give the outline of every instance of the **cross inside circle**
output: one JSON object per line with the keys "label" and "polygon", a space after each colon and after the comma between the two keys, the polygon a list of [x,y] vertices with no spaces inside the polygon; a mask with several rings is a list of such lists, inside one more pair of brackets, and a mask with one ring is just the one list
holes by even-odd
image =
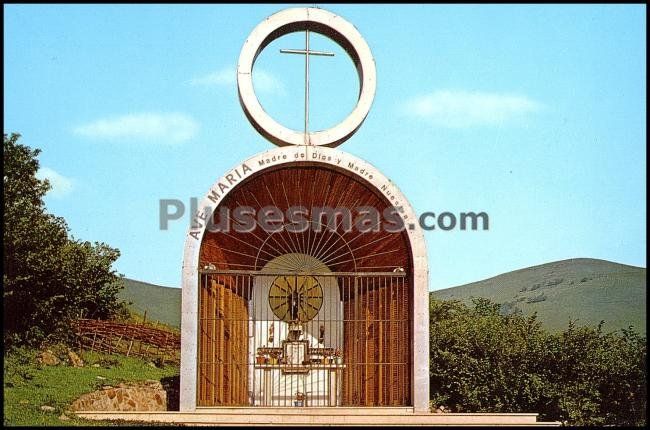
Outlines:
{"label": "cross inside circle", "polygon": [[[276,13],[265,20],[254,29],[244,44],[239,59],[237,70],[237,80],[240,103],[248,119],[257,131],[270,141],[278,146],[297,145],[306,145],[336,147],[351,137],[363,123],[371,107],[376,88],[376,73],[374,60],[366,42],[354,26],[339,16],[325,10],[316,8],[292,8]],[[287,34],[305,31],[305,49],[280,49],[281,53],[305,55],[305,87],[304,128],[300,131],[290,129],[275,121],[262,107],[255,94],[252,81],[253,66],[260,52],[273,41]],[[359,94],[356,106],[348,116],[338,124],[326,130],[309,131],[309,76],[310,56],[334,56],[331,52],[312,51],[309,46],[310,32],[322,34],[341,46],[354,62],[359,78]]]}

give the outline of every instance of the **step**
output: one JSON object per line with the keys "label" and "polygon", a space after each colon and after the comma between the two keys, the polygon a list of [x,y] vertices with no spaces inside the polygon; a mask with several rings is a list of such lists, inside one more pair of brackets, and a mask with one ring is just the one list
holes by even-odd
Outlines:
{"label": "step", "polygon": [[533,425],[546,426],[558,426],[560,422],[536,422],[537,414],[531,413],[510,414],[506,413],[444,413],[440,414],[424,413],[362,414],[357,413],[341,414],[332,414],[312,413],[305,410],[318,408],[296,408],[304,411],[269,413],[264,414],[218,413],[212,409],[208,411],[200,410],[193,412],[97,412],[93,411],[75,412],[78,417],[94,420],[119,420],[183,424],[191,425],[265,425],[307,426],[312,425],[397,425],[407,426],[428,425],[466,425],[473,426],[482,425],[529,426]]}
{"label": "step", "polygon": [[337,407],[197,407],[196,413],[215,414],[228,414],[247,415],[254,414],[258,415],[277,414],[283,414],[290,415],[294,414],[329,415],[389,415],[414,414],[414,407],[342,407]]}

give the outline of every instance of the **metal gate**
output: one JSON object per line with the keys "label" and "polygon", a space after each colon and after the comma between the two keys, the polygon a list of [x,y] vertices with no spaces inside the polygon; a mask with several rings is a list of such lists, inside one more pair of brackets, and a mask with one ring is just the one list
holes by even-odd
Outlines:
{"label": "metal gate", "polygon": [[410,314],[412,309],[409,276],[404,272],[308,272],[200,270],[199,322],[198,406],[411,406],[411,339]]}

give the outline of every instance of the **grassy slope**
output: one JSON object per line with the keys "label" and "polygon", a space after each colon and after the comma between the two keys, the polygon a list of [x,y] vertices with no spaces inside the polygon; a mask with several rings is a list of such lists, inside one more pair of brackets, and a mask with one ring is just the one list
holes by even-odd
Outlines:
{"label": "grassy slope", "polygon": [[570,318],[577,319],[577,324],[597,324],[602,320],[606,321],[603,329],[612,330],[633,325],[636,331],[645,333],[646,269],[601,260],[580,258],[554,262],[510,272],[485,280],[447,289],[432,292],[435,297],[443,299],[458,299],[468,302],[472,296],[489,298],[511,309],[518,308],[525,314],[537,312],[539,318],[548,329],[557,330],[565,328]]}
{"label": "grassy slope", "polygon": [[163,287],[126,278],[124,280],[125,287],[119,294],[120,298],[128,302],[134,302],[130,306],[132,310],[142,316],[146,310],[147,321],[159,321],[176,328],[180,327],[181,303],[181,288],[175,288]]}
{"label": "grassy slope", "polygon": [[[168,365],[161,369],[149,366],[146,361],[136,358],[117,355],[107,355],[88,352],[80,354],[85,363],[85,367],[77,368],[64,365],[50,366],[43,366],[36,363],[36,351],[28,350],[18,354],[14,352],[5,355],[4,376],[4,425],[19,426],[106,425],[115,424],[115,422],[81,420],[68,412],[69,421],[63,421],[59,419],[71,403],[82,394],[94,391],[104,385],[114,386],[122,382],[156,380],[177,375],[179,371],[178,366]],[[54,412],[44,412],[39,408],[43,405],[55,407]],[[98,362],[102,367],[91,367]],[[106,379],[97,379],[98,376]]]}
{"label": "grassy slope", "polygon": [[[469,302],[471,296],[486,297],[514,309],[519,309],[526,314],[537,312],[540,319],[548,329],[557,330],[565,328],[570,318],[577,319],[578,324],[597,324],[602,320],[606,320],[605,329],[617,329],[632,325],[639,331],[645,334],[646,269],[601,260],[581,258],[554,262],[510,272],[485,280],[461,286],[433,292],[436,297],[447,299],[459,299]],[[175,327],[180,325],[181,289],[162,287],[125,278],[126,287],[121,293],[122,298],[134,302],[133,309],[141,315],[147,309],[147,320],[152,321],[158,320]]]}

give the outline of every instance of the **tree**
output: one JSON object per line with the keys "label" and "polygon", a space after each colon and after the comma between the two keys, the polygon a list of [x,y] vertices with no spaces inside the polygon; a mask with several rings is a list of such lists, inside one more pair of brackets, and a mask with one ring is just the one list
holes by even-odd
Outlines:
{"label": "tree", "polygon": [[4,211],[3,246],[3,280],[4,330],[5,346],[17,343],[37,343],[51,336],[60,336],[69,333],[70,322],[80,315],[99,317],[109,317],[121,307],[116,294],[121,287],[121,278],[111,267],[119,256],[119,251],[103,243],[92,244],[68,237],[68,228],[64,219],[47,213],[43,198],[51,186],[47,180],[39,180],[36,176],[39,166],[37,158],[41,151],[18,143],[20,134],[4,134],[3,151],[4,174],[3,179]]}

